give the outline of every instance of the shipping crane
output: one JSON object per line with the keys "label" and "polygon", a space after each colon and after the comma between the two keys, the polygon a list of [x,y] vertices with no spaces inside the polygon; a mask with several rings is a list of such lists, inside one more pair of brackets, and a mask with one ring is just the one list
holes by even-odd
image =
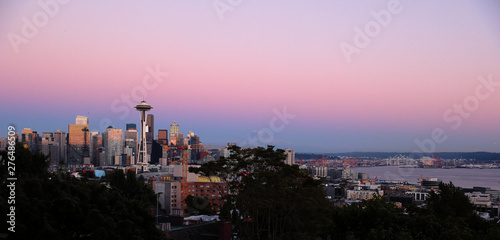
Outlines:
{"label": "shipping crane", "polygon": [[319,155],[317,155],[316,159],[312,161],[312,166],[317,166],[319,161],[318,158],[319,160]]}
{"label": "shipping crane", "polygon": [[303,161],[303,156],[300,157],[302,158],[298,161],[298,165],[302,165]]}
{"label": "shipping crane", "polygon": [[326,166],[327,168],[329,164],[328,162],[328,158],[333,154],[329,154],[327,157],[323,157],[321,160],[321,166]]}
{"label": "shipping crane", "polygon": [[346,167],[350,167],[348,168],[356,167],[357,165],[357,158],[361,155],[359,154],[355,157],[349,157],[342,160],[342,162],[345,168]]}
{"label": "shipping crane", "polygon": [[442,159],[440,159],[436,154],[436,156],[435,158],[433,153],[432,156],[432,158],[435,159],[434,164],[434,165],[438,167],[442,167],[443,166],[443,162]]}

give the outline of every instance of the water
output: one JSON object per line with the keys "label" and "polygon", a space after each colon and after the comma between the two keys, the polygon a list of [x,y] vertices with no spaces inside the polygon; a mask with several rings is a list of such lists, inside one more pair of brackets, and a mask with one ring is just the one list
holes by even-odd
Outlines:
{"label": "water", "polygon": [[405,180],[409,182],[418,182],[420,177],[436,177],[447,183],[451,181],[456,186],[467,188],[471,188],[475,186],[484,187],[490,187],[491,189],[500,190],[500,169],[478,169],[456,168],[449,169],[431,168],[400,168],[396,166],[385,166],[381,167],[364,167],[352,168],[356,173],[360,172],[367,173],[372,180],[375,176],[381,180]]}

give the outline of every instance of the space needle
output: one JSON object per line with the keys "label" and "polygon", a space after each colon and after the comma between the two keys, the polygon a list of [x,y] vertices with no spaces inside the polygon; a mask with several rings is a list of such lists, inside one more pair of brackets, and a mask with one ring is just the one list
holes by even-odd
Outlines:
{"label": "space needle", "polygon": [[141,133],[139,150],[139,154],[138,158],[137,165],[141,166],[144,172],[148,171],[147,151],[146,142],[146,112],[152,109],[152,106],[148,105],[144,99],[140,104],[135,106],[135,109],[141,113]]}

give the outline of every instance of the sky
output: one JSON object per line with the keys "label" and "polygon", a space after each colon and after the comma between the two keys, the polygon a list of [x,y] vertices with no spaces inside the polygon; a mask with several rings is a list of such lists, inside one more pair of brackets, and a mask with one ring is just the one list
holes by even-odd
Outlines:
{"label": "sky", "polygon": [[60,130],[66,131],[78,115],[88,116],[91,130],[103,132],[108,125],[124,129],[126,123],[140,123],[139,113],[132,107],[144,98],[153,108],[150,113],[155,115],[155,131],[168,128],[173,121],[179,123],[182,134],[192,130],[203,143],[224,145],[230,141],[244,145],[273,145],[301,152],[392,151],[404,152],[421,151],[500,151],[500,3],[494,0],[480,1],[392,1],[278,0],[274,1],[220,0],[85,1],[57,0],[23,1],[8,0],[0,2],[0,127],[0,137],[7,137],[7,126],[14,124],[19,132],[26,127],[40,132]]}

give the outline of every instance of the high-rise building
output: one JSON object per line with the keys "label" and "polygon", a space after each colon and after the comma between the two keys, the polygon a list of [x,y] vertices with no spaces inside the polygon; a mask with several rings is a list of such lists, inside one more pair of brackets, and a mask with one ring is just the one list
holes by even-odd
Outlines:
{"label": "high-rise building", "polygon": [[128,156],[136,158],[137,154],[138,140],[138,132],[136,129],[136,125],[134,124],[128,124],[126,125],[127,129],[125,132],[125,146],[124,153]]}
{"label": "high-rise building", "polygon": [[75,124],[68,124],[68,164],[72,165],[75,164],[83,164],[90,163],[89,151],[90,143],[90,135],[88,122],[88,118],[83,116],[77,116]]}
{"label": "high-rise building", "polygon": [[89,123],[88,117],[77,115],[76,119],[75,124],[88,125]]}
{"label": "high-rise building", "polygon": [[67,153],[66,136],[66,132],[60,130],[56,130],[55,132],[54,130],[54,145],[55,147],[56,145],[58,154],[57,155],[57,159],[53,159],[56,164],[62,163],[60,162],[66,163],[67,159]]}
{"label": "high-rise building", "polygon": [[[199,156],[200,150],[199,148],[196,148],[191,150],[191,160],[193,161],[195,161],[199,160]],[[190,136],[188,144],[191,145],[198,145],[202,142],[200,142],[200,138],[196,135]],[[189,132],[188,135],[189,137]]]}
{"label": "high-rise building", "polygon": [[29,142],[31,135],[32,137],[33,130],[32,130],[29,128],[24,128],[22,131],[22,136],[21,134],[22,139],[22,143],[27,144]]}
{"label": "high-rise building", "polygon": [[154,115],[152,114],[147,114],[147,120],[146,124],[147,128],[146,133],[146,140],[149,144],[150,141],[151,143],[153,139],[154,141]]}
{"label": "high-rise building", "polygon": [[43,132],[42,135],[42,139],[52,139],[53,137],[53,133],[51,132]]}
{"label": "high-rise building", "polygon": [[96,139],[95,137],[100,135],[100,132],[96,131],[91,131],[90,134],[90,141],[88,149],[89,149],[90,164],[95,164],[94,158],[95,160],[95,154],[94,141]]}
{"label": "high-rise building", "polygon": [[115,156],[121,156],[123,152],[123,147],[124,143],[123,138],[123,133],[122,129],[116,129],[110,126],[106,130],[102,135],[102,142],[105,153],[105,165],[114,165],[115,163],[114,158],[115,160]]}
{"label": "high-rise building", "polygon": [[51,132],[43,132],[42,135],[42,145],[41,152],[45,155],[49,155],[50,153],[50,146],[48,145],[52,145],[53,141],[53,133]]}
{"label": "high-rise building", "polygon": [[92,136],[92,160],[94,165],[98,166],[99,164],[99,155],[102,151],[102,146],[103,148],[102,141],[102,136],[98,134]]}
{"label": "high-rise building", "polygon": [[40,141],[41,143],[41,138],[39,141],[39,136],[36,131],[34,131],[29,128],[25,128],[22,130],[21,141],[24,145],[24,146],[28,148],[34,153],[39,150],[39,146],[38,145]]}
{"label": "high-rise building", "polygon": [[287,158],[285,159],[285,163],[291,165],[295,164],[295,151],[287,148],[286,150],[285,148],[285,154]]}
{"label": "high-rise building", "polygon": [[57,162],[53,162],[54,154],[55,153],[51,153],[52,148],[53,144],[53,133],[51,132],[44,132],[42,133],[41,146],[41,153],[47,156],[49,156],[48,160],[50,164],[50,166],[55,165],[57,165]]}
{"label": "high-rise building", "polygon": [[175,120],[170,126],[170,137],[169,141],[171,145],[177,145],[178,142],[179,126],[176,122]]}
{"label": "high-rise building", "polygon": [[126,130],[137,130],[136,126],[137,125],[133,123],[129,123],[127,124],[126,125]]}
{"label": "high-rise building", "polygon": [[151,155],[152,147],[152,143],[154,139],[154,116],[153,114],[149,114],[147,115],[146,130],[147,128],[146,133],[147,150],[147,154]]}
{"label": "high-rise building", "polygon": [[168,145],[168,130],[164,129],[159,129],[158,132],[158,143],[162,145]]}
{"label": "high-rise building", "polygon": [[196,135],[192,136],[189,140],[189,144],[192,145],[199,145],[201,143],[200,140],[199,136]]}

